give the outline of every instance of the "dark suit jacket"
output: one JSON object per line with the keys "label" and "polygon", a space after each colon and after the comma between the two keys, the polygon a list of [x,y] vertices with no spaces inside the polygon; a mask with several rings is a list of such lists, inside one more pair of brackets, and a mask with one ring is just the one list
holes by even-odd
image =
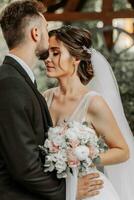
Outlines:
{"label": "dark suit jacket", "polygon": [[55,173],[44,174],[41,159],[40,154],[37,147],[43,144],[47,134],[48,127],[52,125],[52,123],[46,103],[44,99],[38,91],[27,74],[20,65],[20,64],[11,57],[7,56],[4,61],[0,69],[0,200],[65,200],[65,181],[62,179],[57,179]]}

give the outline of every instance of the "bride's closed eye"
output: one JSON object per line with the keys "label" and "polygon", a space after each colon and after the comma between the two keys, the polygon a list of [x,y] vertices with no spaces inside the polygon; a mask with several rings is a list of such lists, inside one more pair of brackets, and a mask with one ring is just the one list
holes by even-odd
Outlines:
{"label": "bride's closed eye", "polygon": [[61,52],[53,52],[53,56],[58,56],[60,53]]}

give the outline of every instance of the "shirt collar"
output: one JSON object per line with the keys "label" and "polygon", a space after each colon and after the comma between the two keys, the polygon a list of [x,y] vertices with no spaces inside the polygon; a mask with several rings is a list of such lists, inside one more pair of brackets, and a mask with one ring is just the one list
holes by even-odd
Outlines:
{"label": "shirt collar", "polygon": [[13,54],[10,53],[6,56],[9,56],[13,58],[19,63],[29,76],[33,83],[34,83],[35,79],[34,75],[32,71],[28,65],[20,58],[17,56]]}

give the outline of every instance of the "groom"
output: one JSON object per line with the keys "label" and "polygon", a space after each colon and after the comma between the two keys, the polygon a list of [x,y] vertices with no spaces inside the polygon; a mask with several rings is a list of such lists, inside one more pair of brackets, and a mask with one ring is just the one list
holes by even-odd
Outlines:
{"label": "groom", "polygon": [[[48,42],[47,23],[42,14],[38,11],[36,2],[32,0],[20,1],[22,0],[9,4],[1,14],[0,22],[3,34],[9,49],[9,53],[5,58],[0,70],[0,200],[65,200],[65,179],[56,179],[56,172],[44,174],[42,166],[42,159],[39,151],[38,150],[38,145],[43,145],[44,141],[46,138],[48,129],[52,124],[51,118],[45,101],[37,89],[33,72],[31,70],[38,58],[44,60],[48,55]],[[87,196],[97,195],[98,189],[102,187],[102,182],[96,179],[97,174],[92,174],[78,180],[78,197],[83,198]]]}

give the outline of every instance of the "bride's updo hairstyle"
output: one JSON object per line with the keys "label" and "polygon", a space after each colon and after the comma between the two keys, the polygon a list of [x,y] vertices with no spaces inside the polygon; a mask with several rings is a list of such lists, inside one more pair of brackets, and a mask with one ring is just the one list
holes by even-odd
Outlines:
{"label": "bride's updo hairstyle", "polygon": [[76,27],[70,26],[64,26],[58,29],[54,30],[53,30],[49,32],[49,37],[55,36],[57,40],[62,41],[68,50],[71,55],[79,59],[80,59],[80,61],[77,72],[80,79],[82,83],[83,84],[85,85],[89,83],[93,76],[94,75],[91,60],[91,53],[89,49],[91,48],[92,43],[91,38],[91,34],[88,30]]}

